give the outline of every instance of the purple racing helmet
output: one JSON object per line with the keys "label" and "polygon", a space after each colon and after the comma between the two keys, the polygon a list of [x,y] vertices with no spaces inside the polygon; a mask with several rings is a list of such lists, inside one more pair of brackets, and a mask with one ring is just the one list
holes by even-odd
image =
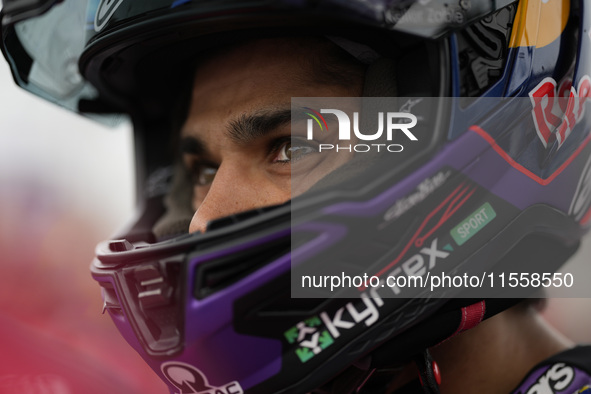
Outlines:
{"label": "purple racing helmet", "polygon": [[[90,271],[100,285],[105,309],[128,342],[175,393],[254,393],[359,392],[383,381],[384,371],[423,354],[424,350],[474,326],[554,281],[556,271],[576,250],[591,221],[591,117],[586,101],[591,93],[590,37],[591,13],[584,1],[400,0],[241,1],[5,0],[1,15],[1,47],[18,85],[48,100],[92,118],[113,123],[125,113],[134,124],[139,204],[136,219],[114,239],[100,243]],[[387,123],[400,134],[388,144],[371,144],[369,136],[355,130],[364,144],[348,145],[355,158],[288,203],[242,212],[210,222],[206,232],[188,234],[191,194],[169,147],[178,130],[178,99],[197,62],[219,47],[256,38],[280,35],[322,37],[340,48],[365,67],[362,106],[416,122],[413,128],[403,121]],[[310,134],[332,130],[341,115],[335,103],[299,98],[292,101],[292,126],[306,124]],[[510,288],[508,272],[529,274],[527,285]],[[362,154],[382,146],[382,152],[404,146],[404,155]],[[406,287],[411,277],[425,285]],[[563,276],[560,283],[572,284],[573,277]],[[391,284],[389,278],[405,279]]]}

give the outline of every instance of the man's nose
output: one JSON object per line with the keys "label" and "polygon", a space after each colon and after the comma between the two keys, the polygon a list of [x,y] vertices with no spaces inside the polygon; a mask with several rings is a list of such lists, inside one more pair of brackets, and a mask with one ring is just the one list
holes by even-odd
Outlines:
{"label": "man's nose", "polygon": [[290,198],[279,197],[277,191],[264,177],[248,168],[237,163],[235,164],[222,164],[218,169],[207,194],[195,213],[189,227],[189,232],[206,231],[207,225],[212,220],[264,206],[277,204]]}

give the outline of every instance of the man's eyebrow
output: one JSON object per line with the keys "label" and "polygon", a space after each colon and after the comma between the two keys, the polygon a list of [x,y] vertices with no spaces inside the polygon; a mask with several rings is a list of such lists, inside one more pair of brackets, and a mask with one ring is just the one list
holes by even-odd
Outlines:
{"label": "man's eyebrow", "polygon": [[251,142],[272,132],[279,127],[291,122],[291,108],[273,108],[260,110],[250,114],[243,114],[236,119],[229,122],[228,131],[230,138],[236,142],[242,144]]}
{"label": "man's eyebrow", "polygon": [[206,151],[205,145],[203,143],[200,139],[193,136],[185,136],[180,139],[179,149],[181,154],[190,154],[197,155],[204,154]]}

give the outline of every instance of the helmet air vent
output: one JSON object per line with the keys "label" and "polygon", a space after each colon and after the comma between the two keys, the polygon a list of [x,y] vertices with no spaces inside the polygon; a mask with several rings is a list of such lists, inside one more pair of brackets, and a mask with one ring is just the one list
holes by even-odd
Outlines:
{"label": "helmet air vent", "polygon": [[157,355],[170,354],[180,350],[181,340],[182,315],[181,310],[181,290],[179,281],[181,262],[174,260],[166,260],[133,267],[125,270],[125,286],[124,291],[127,303],[131,311],[144,346],[149,353]]}
{"label": "helmet air vent", "polygon": [[284,237],[268,244],[263,248],[254,247],[246,250],[209,261],[199,266],[196,271],[194,293],[195,298],[202,299],[214,293],[223,289],[240,280],[256,270],[289,253],[291,245],[291,241],[290,237]]}

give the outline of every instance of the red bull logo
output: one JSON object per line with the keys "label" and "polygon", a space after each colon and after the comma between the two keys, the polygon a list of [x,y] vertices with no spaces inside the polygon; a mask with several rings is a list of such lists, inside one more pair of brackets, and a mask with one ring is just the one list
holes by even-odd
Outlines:
{"label": "red bull logo", "polygon": [[585,109],[584,103],[591,93],[591,78],[586,74],[579,82],[577,88],[571,85],[571,80],[565,80],[558,87],[555,80],[549,77],[542,80],[529,94],[533,108],[532,114],[535,125],[536,131],[545,148],[556,139],[560,147],[568,137],[578,122],[583,118]]}

